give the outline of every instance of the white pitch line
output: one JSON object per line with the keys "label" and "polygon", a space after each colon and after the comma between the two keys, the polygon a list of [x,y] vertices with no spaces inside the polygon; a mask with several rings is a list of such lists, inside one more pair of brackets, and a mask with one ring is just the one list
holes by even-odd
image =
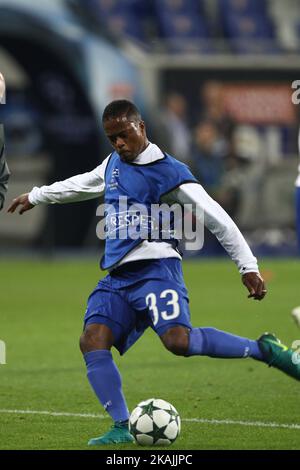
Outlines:
{"label": "white pitch line", "polygon": [[225,419],[225,420],[208,419],[194,418],[181,419],[186,422],[192,422],[208,424],[225,425],[239,425],[243,426],[262,427],[277,428],[296,429],[300,430],[300,424],[288,424],[282,423],[262,422],[258,422],[238,421]]}
{"label": "white pitch line", "polygon": [[76,413],[62,412],[41,411],[33,410],[16,410],[0,409],[0,414],[8,413],[9,414],[31,414],[42,415],[57,416],[70,417],[89,418],[106,419],[110,416],[105,415],[91,414]]}
{"label": "white pitch line", "polygon": [[[300,430],[300,424],[293,424],[266,422],[255,422],[232,420],[227,419],[221,420],[212,419],[194,418],[184,418],[180,421],[187,422],[204,424],[221,425],[236,425],[252,427],[278,428],[293,429]],[[87,418],[98,419],[107,419],[110,417],[106,415],[83,413],[55,412],[48,411],[26,410],[18,410],[0,409],[0,414],[8,413],[9,414],[18,414],[41,415],[69,417]]]}

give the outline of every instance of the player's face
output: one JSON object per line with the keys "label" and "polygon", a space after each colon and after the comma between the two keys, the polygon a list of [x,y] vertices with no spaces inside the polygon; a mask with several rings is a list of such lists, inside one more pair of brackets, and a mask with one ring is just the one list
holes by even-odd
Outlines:
{"label": "player's face", "polygon": [[148,143],[145,131],[145,126],[143,121],[136,121],[128,119],[125,115],[118,117],[105,120],[103,124],[104,130],[114,149],[119,154],[122,161],[129,162],[133,161],[146,147]]}

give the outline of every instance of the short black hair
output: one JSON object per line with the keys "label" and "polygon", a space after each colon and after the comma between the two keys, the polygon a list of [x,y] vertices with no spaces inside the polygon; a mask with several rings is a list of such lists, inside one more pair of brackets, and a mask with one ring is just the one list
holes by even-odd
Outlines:
{"label": "short black hair", "polygon": [[106,106],[103,113],[102,118],[102,122],[109,119],[118,117],[121,115],[125,115],[128,119],[132,119],[137,121],[141,121],[141,116],[140,112],[136,106],[131,102],[127,100],[123,99],[124,100],[117,100],[113,101]]}

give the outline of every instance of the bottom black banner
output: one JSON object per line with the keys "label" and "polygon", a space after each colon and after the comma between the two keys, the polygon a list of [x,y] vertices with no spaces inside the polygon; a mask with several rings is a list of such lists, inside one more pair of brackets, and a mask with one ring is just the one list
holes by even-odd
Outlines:
{"label": "bottom black banner", "polygon": [[172,467],[172,468],[185,466],[190,468],[195,465],[199,467],[212,463],[226,465],[226,463],[234,464],[269,463],[273,462],[277,464],[282,460],[286,466],[288,462],[299,462],[300,455],[300,451],[267,451],[220,451],[190,450],[163,451],[159,450],[147,451],[139,450],[127,451],[98,450],[80,451],[15,451],[0,451],[0,455],[1,463],[7,462],[11,464],[15,461],[24,465],[26,462],[51,465],[59,463],[69,465],[73,462],[80,465],[81,461],[85,466],[88,464],[104,465],[108,468],[115,466],[123,466],[129,468],[142,468],[148,466],[156,467],[157,466]]}

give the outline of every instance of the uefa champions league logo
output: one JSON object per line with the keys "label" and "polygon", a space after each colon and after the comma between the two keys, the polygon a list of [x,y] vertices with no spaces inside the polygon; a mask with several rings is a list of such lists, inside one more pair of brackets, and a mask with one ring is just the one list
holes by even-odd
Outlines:
{"label": "uefa champions league logo", "polygon": [[119,176],[119,170],[118,168],[114,168],[112,172],[112,176],[110,182],[108,184],[108,189],[111,190],[116,190],[119,184],[118,180]]}
{"label": "uefa champions league logo", "polygon": [[4,341],[0,340],[0,366],[2,363],[2,365],[6,364],[6,345]]}

